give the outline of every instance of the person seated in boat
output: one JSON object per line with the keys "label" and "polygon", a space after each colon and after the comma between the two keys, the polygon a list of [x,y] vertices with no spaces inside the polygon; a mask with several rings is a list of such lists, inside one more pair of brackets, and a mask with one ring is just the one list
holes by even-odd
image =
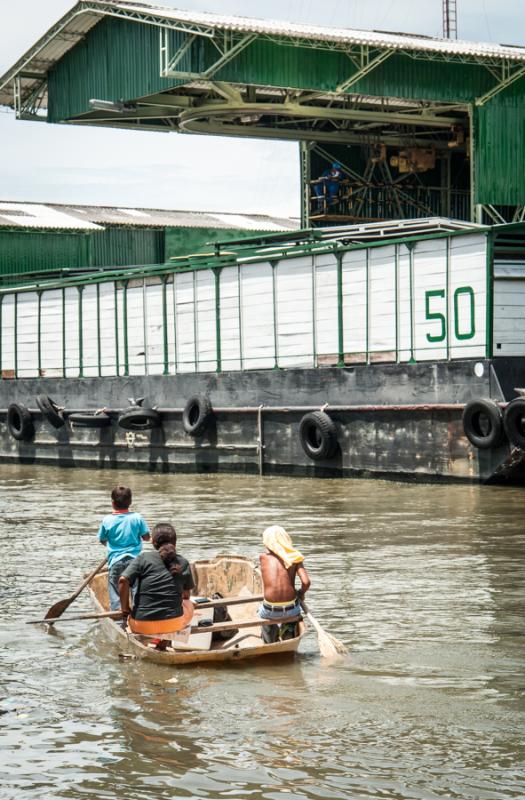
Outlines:
{"label": "person seated in boat", "polygon": [[[263,602],[259,609],[259,617],[263,619],[277,619],[301,614],[301,601],[311,585],[302,554],[294,548],[291,537],[282,527],[274,525],[266,529],[263,534],[263,543],[267,551],[259,556],[263,586]],[[269,643],[282,639],[294,638],[296,634],[296,623],[285,623],[281,625],[262,626],[262,637],[264,642]],[[297,591],[295,585],[296,576],[299,580],[301,585]]]}
{"label": "person seated in boat", "polygon": [[131,488],[119,485],[112,490],[111,497],[113,512],[104,517],[100,526],[98,534],[99,541],[107,546],[108,558],[108,582],[110,605],[110,610],[120,610],[120,601],[118,585],[119,577],[133,559],[141,553],[143,541],[150,540],[150,531],[148,525],[140,514],[129,510],[132,502],[132,493]]}
{"label": "person seated in boat", "polygon": [[[163,523],[155,526],[152,533],[153,550],[144,551],[130,563],[119,579],[120,604],[123,616],[127,621],[132,632],[152,636],[160,636],[181,630],[191,623],[194,609],[193,603],[189,600],[190,592],[195,586],[188,561],[176,551],[176,531],[171,524]],[[130,588],[137,586],[133,609],[130,609]]]}

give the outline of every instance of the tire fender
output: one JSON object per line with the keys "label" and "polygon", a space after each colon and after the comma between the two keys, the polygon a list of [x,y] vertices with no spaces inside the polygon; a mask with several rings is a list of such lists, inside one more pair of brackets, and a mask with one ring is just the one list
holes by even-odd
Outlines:
{"label": "tire fender", "polygon": [[62,412],[57,404],[47,395],[43,394],[36,395],[36,403],[43,415],[43,416],[54,428],[58,429],[64,426],[65,422]]}
{"label": "tire fender", "polygon": [[475,399],[467,403],[464,409],[462,419],[464,432],[470,443],[479,449],[497,448],[504,440],[504,429],[501,409],[496,402],[490,399]]}
{"label": "tire fender", "polygon": [[512,444],[522,450],[525,450],[525,397],[517,397],[508,404],[505,410],[503,420],[504,428],[508,438]]}
{"label": "tire fender", "polygon": [[7,412],[6,423],[9,432],[12,437],[19,441],[29,441],[33,439],[35,431],[32,414],[25,405],[15,403],[11,403],[8,408]]}
{"label": "tire fender", "polygon": [[325,411],[311,412],[302,417],[299,428],[299,432],[301,444],[306,455],[313,460],[324,460],[332,458],[336,453],[338,445],[336,426],[330,416]]}
{"label": "tire fender", "polygon": [[208,398],[204,395],[196,395],[189,398],[183,410],[182,419],[183,425],[185,432],[192,436],[198,436],[204,433],[210,422],[213,413],[211,404]]}
{"label": "tire fender", "polygon": [[118,425],[125,430],[134,431],[144,431],[153,429],[159,427],[161,424],[160,414],[155,410],[137,406],[123,412],[118,419]]}
{"label": "tire fender", "polygon": [[81,428],[101,429],[111,425],[111,419],[108,414],[101,412],[103,413],[93,414],[73,413],[68,415],[68,422],[76,427]]}

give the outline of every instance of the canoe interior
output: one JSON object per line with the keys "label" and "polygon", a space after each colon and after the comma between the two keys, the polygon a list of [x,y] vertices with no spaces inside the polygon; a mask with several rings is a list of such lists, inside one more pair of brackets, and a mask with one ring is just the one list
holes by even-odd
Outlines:
{"label": "canoe interior", "polygon": [[[112,620],[104,620],[103,626],[124,651],[159,663],[178,664],[213,661],[239,660],[271,655],[292,654],[297,650],[300,641],[306,630],[303,622],[298,623],[298,634],[295,638],[266,645],[262,640],[260,627],[240,629],[230,640],[212,642],[210,648],[202,649],[204,638],[201,634],[190,637],[187,647],[194,643],[196,649],[179,649],[163,651],[152,650],[146,638],[127,633]],[[251,560],[243,556],[220,555],[212,559],[195,561],[191,565],[195,586],[194,595],[209,597],[218,592],[224,597],[251,596],[262,593],[262,583],[260,574]],[[107,584],[107,571],[95,576],[89,586],[91,597],[98,611],[109,611],[109,600]],[[256,617],[258,603],[248,602],[230,607],[229,612],[233,621]],[[200,618],[212,618],[214,609],[203,609],[200,613],[197,607],[193,625]]]}

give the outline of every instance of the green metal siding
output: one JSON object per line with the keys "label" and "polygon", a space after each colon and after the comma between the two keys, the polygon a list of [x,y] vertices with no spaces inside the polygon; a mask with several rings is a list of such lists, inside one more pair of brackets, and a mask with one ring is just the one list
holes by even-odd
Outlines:
{"label": "green metal siding", "polygon": [[497,205],[525,205],[525,105],[524,101],[525,79],[521,80],[483,106],[475,109],[476,163],[477,183],[476,202]]}
{"label": "green metal siding", "polygon": [[[217,77],[226,81],[306,89],[334,91],[339,83],[350,77],[356,68],[345,54],[341,53],[278,45],[262,40],[256,40],[235,59],[217,73]],[[482,66],[415,60],[408,55],[396,54],[375,69],[367,76],[352,86],[349,92],[393,97],[450,102],[469,102],[489,89],[496,81]],[[209,67],[216,58],[211,45],[207,44],[206,62]]]}
{"label": "green metal siding", "polygon": [[[497,205],[525,205],[525,187],[522,178],[525,155],[525,133],[524,78],[479,109],[473,106],[475,100],[491,89],[498,81],[485,66],[414,58],[409,53],[396,53],[348,90],[352,93],[388,97],[468,104],[474,107],[475,202]],[[184,81],[160,78],[159,47],[159,27],[133,22],[108,18],[103,19],[54,66],[49,75],[49,121],[57,122],[89,112],[89,99],[130,100],[173,88]],[[345,53],[281,44],[258,38],[216,74],[216,78],[226,81],[316,90],[334,90],[339,83],[349,77],[356,68]],[[219,59],[218,51],[210,41],[198,37],[177,66],[179,70],[201,72]],[[186,39],[186,35],[179,32],[169,32],[171,55]]]}
{"label": "green metal siding", "polygon": [[197,228],[167,228],[165,239],[165,260],[168,261],[171,257],[175,257],[193,254],[200,252],[213,252],[213,245],[210,246],[209,242],[237,240],[252,237],[256,235],[263,235],[271,233],[270,231],[251,231],[236,229],[225,229],[205,227]]}
{"label": "green metal siding", "polygon": [[[181,82],[160,78],[159,51],[159,28],[110,18],[105,18],[94,27],[83,40],[65,55],[50,72],[48,77],[49,95],[48,117],[50,122],[57,122],[89,111],[89,100],[94,98],[114,101],[127,100],[169,89]],[[198,52],[200,47],[197,42],[193,49],[181,62],[180,69],[189,69],[199,62]],[[171,46],[174,50],[183,40],[183,33],[173,32],[171,38]]]}
{"label": "green metal siding", "polygon": [[96,266],[131,266],[164,263],[164,229],[108,228],[102,232],[93,234],[91,238],[91,265]]}
{"label": "green metal siding", "polygon": [[[182,81],[160,78],[159,47],[159,29],[151,26],[109,18],[105,18],[94,27],[83,40],[64,56],[49,73],[49,121],[56,122],[88,112],[90,99],[129,100],[175,87]],[[318,50],[304,47],[281,45],[258,38],[217,73],[217,77],[227,81],[309,89],[334,90],[339,83],[349,77],[356,68],[343,52]],[[396,54],[352,87],[351,91],[366,94],[448,102],[469,102],[489,89],[494,83],[494,77],[482,66],[434,61],[415,60],[407,54]],[[210,42],[198,38],[176,68],[200,73],[218,59],[217,49]],[[170,46],[172,54],[185,41],[185,34],[170,31]]]}
{"label": "green metal siding", "polygon": [[88,238],[86,234],[72,233],[44,232],[0,230],[0,276],[15,274],[84,266],[88,263]]}

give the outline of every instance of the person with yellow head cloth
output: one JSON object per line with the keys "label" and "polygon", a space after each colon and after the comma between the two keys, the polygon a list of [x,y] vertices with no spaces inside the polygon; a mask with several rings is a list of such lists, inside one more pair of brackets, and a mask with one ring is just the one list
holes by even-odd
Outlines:
{"label": "person with yellow head cloth", "polygon": [[[274,525],[265,530],[263,534],[263,543],[267,551],[259,556],[263,585],[264,600],[259,609],[259,617],[263,619],[278,619],[302,614],[300,603],[310,585],[310,579],[304,564],[303,556],[294,546],[291,538],[284,528]],[[282,625],[262,626],[262,639],[268,643],[282,639],[293,638],[296,634],[296,623],[285,623]],[[299,591],[295,587],[296,576],[301,584]]]}

